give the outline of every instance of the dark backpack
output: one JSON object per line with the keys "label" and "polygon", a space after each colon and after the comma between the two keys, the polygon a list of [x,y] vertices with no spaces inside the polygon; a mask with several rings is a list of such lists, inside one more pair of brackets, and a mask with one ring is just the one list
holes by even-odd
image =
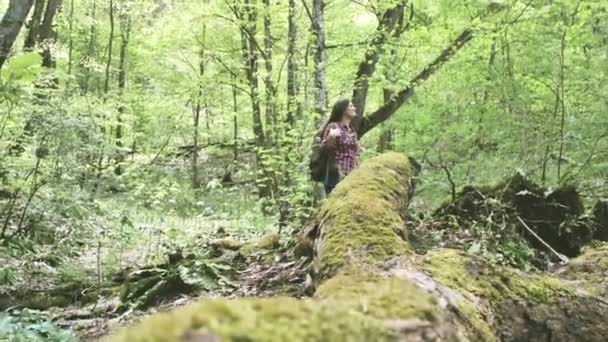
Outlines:
{"label": "dark backpack", "polygon": [[313,143],[311,156],[309,166],[310,175],[312,180],[318,182],[322,182],[325,180],[327,173],[329,158],[329,154],[323,149],[321,147],[322,132],[316,135]]}

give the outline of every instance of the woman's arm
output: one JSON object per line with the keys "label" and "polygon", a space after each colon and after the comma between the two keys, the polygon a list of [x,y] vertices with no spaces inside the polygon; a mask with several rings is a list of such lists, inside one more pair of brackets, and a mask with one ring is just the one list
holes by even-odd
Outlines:
{"label": "woman's arm", "polygon": [[323,137],[321,143],[321,147],[322,149],[333,150],[336,148],[337,142],[337,138],[338,138],[340,134],[338,125],[335,123],[331,123],[329,124],[328,124],[323,134]]}

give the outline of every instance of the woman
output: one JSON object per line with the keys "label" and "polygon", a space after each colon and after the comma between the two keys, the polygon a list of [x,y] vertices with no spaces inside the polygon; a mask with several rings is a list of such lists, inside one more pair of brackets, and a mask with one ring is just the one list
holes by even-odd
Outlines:
{"label": "woman", "polygon": [[328,168],[324,182],[326,194],[330,193],[341,179],[342,179],[358,166],[358,157],[360,149],[355,129],[351,126],[352,121],[356,116],[356,108],[349,99],[343,99],[336,102],[333,107],[330,117],[323,130],[323,137],[321,143],[321,148],[325,150],[331,156],[335,162],[334,166],[328,164]]}

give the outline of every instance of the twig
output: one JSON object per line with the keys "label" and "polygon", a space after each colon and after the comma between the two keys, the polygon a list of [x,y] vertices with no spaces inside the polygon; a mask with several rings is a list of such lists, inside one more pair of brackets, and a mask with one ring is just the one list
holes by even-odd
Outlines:
{"label": "twig", "polygon": [[569,263],[569,259],[565,256],[559,253],[543,240],[525,223],[520,216],[517,216],[517,218],[524,227],[536,238],[546,247],[553,253],[565,264]]}

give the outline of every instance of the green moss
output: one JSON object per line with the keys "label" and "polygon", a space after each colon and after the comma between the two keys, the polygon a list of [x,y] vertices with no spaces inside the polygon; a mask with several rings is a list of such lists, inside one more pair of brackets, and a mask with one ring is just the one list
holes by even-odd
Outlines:
{"label": "green moss", "polygon": [[511,269],[497,266],[478,258],[472,258],[459,250],[433,250],[419,262],[421,267],[427,271],[436,279],[452,289],[463,292],[468,292],[481,297],[496,305],[507,299],[522,299],[534,303],[552,303],[558,295],[573,292],[554,277],[524,274]]}
{"label": "green moss", "polygon": [[464,318],[469,327],[469,332],[474,336],[476,341],[494,342],[498,340],[493,331],[491,326],[486,318],[482,316],[478,308],[466,299],[459,300],[458,307],[459,309],[464,316]]}
{"label": "green moss", "polygon": [[395,278],[388,278],[376,273],[368,274],[341,274],[324,283],[318,290],[314,300],[298,300],[290,298],[222,300],[204,302],[166,314],[159,314],[135,327],[121,332],[111,340],[116,342],[159,341],[179,341],[186,333],[199,332],[209,333],[226,341],[396,341],[397,333],[388,327],[387,322],[401,320],[418,319],[434,322],[441,313],[433,296],[407,281]]}
{"label": "green moss", "polygon": [[352,311],[358,312],[382,319],[404,319],[417,318],[428,321],[435,321],[439,315],[436,299],[428,293],[423,291],[415,285],[402,279],[391,277],[386,277],[373,273],[341,274],[332,278],[321,285],[317,291],[315,297],[324,300],[329,299]]}
{"label": "green moss", "polygon": [[323,205],[319,214],[322,229],[323,241],[317,262],[321,275],[325,278],[336,273],[339,268],[348,264],[364,264],[371,265],[378,264],[389,258],[410,253],[410,247],[400,236],[403,224],[400,214],[408,204],[411,181],[414,171],[405,155],[394,153],[389,153],[369,160],[342,181]]}
{"label": "green moss", "polygon": [[605,280],[608,279],[608,242],[583,249],[581,256],[571,260],[569,264],[558,272],[559,275],[569,280],[575,281],[591,294],[595,295],[604,296],[608,296],[608,285]]}
{"label": "green moss", "polygon": [[183,341],[183,335],[210,334],[219,338],[223,341],[262,341],[266,342],[281,341],[393,341],[395,336],[377,320],[369,319],[356,312],[350,312],[339,307],[334,307],[331,303],[322,304],[288,298],[274,298],[272,299],[246,299],[235,301],[218,300],[198,304],[167,314],[160,314],[134,328],[126,330],[114,337],[111,341],[137,342],[141,341],[151,342],[156,341],[161,342]]}
{"label": "green moss", "polygon": [[[469,327],[469,332],[475,336],[474,340],[485,341],[497,341],[490,317],[493,310],[506,300],[522,300],[529,303],[544,304],[554,303],[558,298],[573,294],[574,290],[567,287],[554,277],[528,274],[524,274],[514,270],[492,264],[482,259],[473,257],[457,250],[440,249],[431,251],[426,255],[415,258],[414,263],[422,270],[430,274],[432,278],[447,287],[459,293],[461,297],[458,301],[457,306]],[[489,316],[483,313],[487,311]]]}
{"label": "green moss", "polygon": [[280,244],[280,238],[278,234],[268,234],[258,239],[244,243],[240,248],[239,251],[242,255],[249,256],[261,252],[271,250],[277,248]]}
{"label": "green moss", "polygon": [[244,244],[244,243],[235,239],[231,238],[226,238],[210,242],[212,246],[224,249],[235,251],[240,249]]}

